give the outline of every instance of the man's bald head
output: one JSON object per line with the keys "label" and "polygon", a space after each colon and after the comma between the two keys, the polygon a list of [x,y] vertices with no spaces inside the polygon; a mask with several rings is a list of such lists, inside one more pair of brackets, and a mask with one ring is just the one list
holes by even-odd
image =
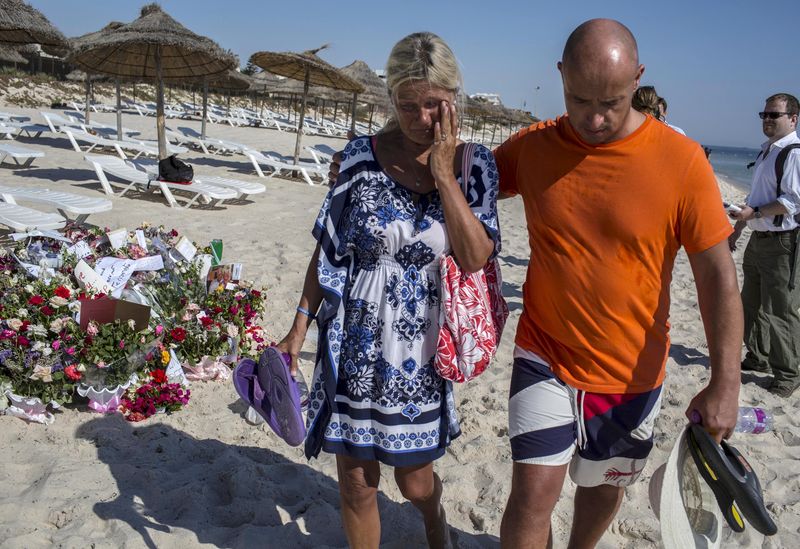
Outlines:
{"label": "man's bald head", "polygon": [[636,41],[630,31],[619,22],[607,19],[594,19],[581,24],[569,37],[564,49],[562,61],[557,64],[561,74],[569,122],[585,142],[594,144],[610,142],[624,137],[633,131],[645,120],[644,116],[632,109],[631,104],[633,95],[644,71],[644,66],[639,64]]}
{"label": "man's bald head", "polygon": [[593,19],[583,23],[573,31],[566,42],[562,57],[562,65],[570,71],[579,71],[585,74],[598,71],[606,72],[610,70],[635,72],[639,66],[637,42],[629,29],[618,21],[607,19]]}

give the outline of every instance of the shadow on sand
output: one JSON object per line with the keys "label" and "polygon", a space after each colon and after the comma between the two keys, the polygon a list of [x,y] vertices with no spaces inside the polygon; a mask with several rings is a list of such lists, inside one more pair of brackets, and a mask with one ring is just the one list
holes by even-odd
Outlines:
{"label": "shadow on sand", "polygon": [[[336,481],[306,465],[293,462],[266,448],[226,444],[215,439],[198,439],[171,426],[159,423],[136,427],[115,414],[90,420],[77,429],[76,437],[94,442],[100,462],[106,463],[118,486],[112,498],[95,503],[93,510],[100,519],[123,521],[140,535],[145,546],[154,548],[158,546],[152,535],[156,532],[169,533],[175,527],[195,533],[198,542],[219,547],[344,547],[346,543],[339,516],[339,495]],[[421,519],[412,505],[394,502],[380,492],[379,505],[383,521],[382,546],[396,548],[415,547],[425,543]],[[460,547],[500,547],[493,536],[471,534],[451,528],[452,536]],[[229,407],[233,413],[241,414],[245,410],[243,405]]]}

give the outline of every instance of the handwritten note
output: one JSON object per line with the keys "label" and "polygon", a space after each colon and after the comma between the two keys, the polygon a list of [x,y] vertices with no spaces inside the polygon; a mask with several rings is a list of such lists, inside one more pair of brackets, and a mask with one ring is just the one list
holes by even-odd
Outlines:
{"label": "handwritten note", "polygon": [[90,293],[102,293],[109,295],[113,289],[111,285],[83,260],[80,260],[74,270],[74,274],[80,286]]}
{"label": "handwritten note", "polygon": [[140,228],[135,231],[135,235],[138,245],[146,251],[147,251],[148,247],[147,246],[147,242],[144,233]]}

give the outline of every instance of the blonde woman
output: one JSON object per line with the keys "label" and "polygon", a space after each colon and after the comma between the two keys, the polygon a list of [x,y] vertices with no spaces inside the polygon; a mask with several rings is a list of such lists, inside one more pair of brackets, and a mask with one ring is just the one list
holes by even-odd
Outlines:
{"label": "blonde woman", "polygon": [[[439,377],[433,366],[439,327],[439,258],[452,253],[464,271],[479,271],[500,248],[496,203],[498,188],[496,168],[490,150],[476,146],[469,173],[463,175],[456,100],[462,82],[453,52],[436,34],[415,32],[395,44],[385,68],[394,117],[378,135],[353,139],[344,150],[338,179],[325,200],[313,231],[318,243],[308,267],[303,292],[293,326],[279,346],[291,355],[294,369],[310,321],[316,317],[320,334],[308,419],[307,457],[314,457],[322,450],[336,454],[344,526],[351,548],[373,548],[379,546],[380,526],[377,503],[380,463],[394,467],[394,476],[401,493],[422,513],[429,547],[449,547],[450,539],[441,502],[442,485],[432,465],[459,434],[451,383]],[[467,193],[461,190],[465,177]]]}

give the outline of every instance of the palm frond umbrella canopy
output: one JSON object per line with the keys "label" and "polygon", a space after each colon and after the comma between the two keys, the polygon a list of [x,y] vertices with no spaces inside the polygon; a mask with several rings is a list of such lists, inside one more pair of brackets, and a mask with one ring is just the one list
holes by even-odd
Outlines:
{"label": "palm frond umbrella canopy", "polygon": [[0,0],[0,43],[11,45],[40,44],[43,50],[50,54],[61,55],[69,48],[65,36],[52,25],[42,13],[21,0]]}
{"label": "palm frond umbrella canopy", "polygon": [[110,32],[104,33],[88,43],[78,45],[70,54],[69,61],[88,72],[97,72],[131,80],[156,80],[157,126],[160,159],[167,156],[164,126],[164,108],[163,85],[165,81],[180,82],[199,80],[221,74],[236,66],[238,62],[234,55],[221,49],[215,42],[192,32],[176,21],[155,4],[149,4],[142,8],[140,17],[134,21]]}
{"label": "palm frond umbrella canopy", "polygon": [[17,50],[10,46],[2,44],[0,44],[0,60],[11,63],[27,63],[27,59],[20,54]]}
{"label": "palm frond umbrella canopy", "polygon": [[235,90],[242,91],[250,89],[252,82],[248,76],[235,70],[228,70],[226,72],[210,78],[203,79],[202,83],[199,87],[203,89],[203,103],[201,129],[201,138],[205,139],[206,133],[207,110],[208,100],[208,93],[209,89],[218,90],[227,90],[225,91]]}
{"label": "palm frond umbrella canopy", "polygon": [[267,71],[303,82],[303,91],[294,156],[294,163],[298,164],[309,85],[313,84],[318,86],[355,92],[363,92],[363,86],[320,58],[316,54],[327,46],[313,50],[309,50],[302,53],[288,52],[269,52],[265,51],[256,53],[251,56],[251,61],[256,65]]}
{"label": "palm frond umbrella canopy", "polygon": [[[356,60],[348,66],[339,69],[345,74],[358,82],[364,86],[364,92],[360,93],[362,100],[372,105],[370,113],[370,127],[372,115],[375,105],[384,106],[388,106],[390,101],[387,84],[362,60]],[[353,93],[353,103],[351,125],[351,131],[355,132],[356,112],[356,104],[359,94]]]}

